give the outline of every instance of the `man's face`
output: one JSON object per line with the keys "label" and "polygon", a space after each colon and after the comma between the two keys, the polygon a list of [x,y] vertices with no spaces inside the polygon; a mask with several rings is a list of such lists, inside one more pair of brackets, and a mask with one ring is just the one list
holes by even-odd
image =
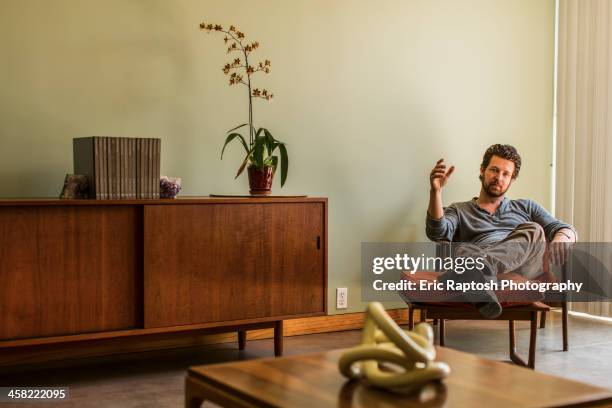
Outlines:
{"label": "man's face", "polygon": [[504,159],[498,156],[492,156],[492,157],[486,169],[481,168],[482,184],[484,190],[492,197],[499,197],[505,194],[512,183],[513,180],[512,175],[513,175],[515,166],[513,161]]}

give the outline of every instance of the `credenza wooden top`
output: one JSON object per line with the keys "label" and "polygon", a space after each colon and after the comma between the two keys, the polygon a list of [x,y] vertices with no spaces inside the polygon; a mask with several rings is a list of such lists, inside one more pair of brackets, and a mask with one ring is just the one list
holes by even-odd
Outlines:
{"label": "credenza wooden top", "polygon": [[258,197],[213,197],[207,196],[197,197],[185,196],[172,199],[160,199],[112,200],[78,199],[40,198],[4,198],[0,199],[0,206],[97,206],[120,205],[175,205],[198,204],[240,204],[263,203],[289,203],[320,202],[327,202],[327,198],[321,197],[297,196],[280,196]]}
{"label": "credenza wooden top", "polygon": [[326,352],[271,359],[262,359],[194,367],[190,368],[188,377],[220,392],[246,402],[245,406],[304,407],[432,407],[524,407],[573,406],[585,404],[592,406],[610,406],[612,402],[612,391],[505,363],[486,359],[470,354],[438,346],[437,360],[448,362],[452,373],[441,383],[434,383],[426,387],[419,393],[406,396],[383,391],[363,385],[356,381],[349,381],[341,375],[337,367],[338,360],[343,350],[334,350]]}

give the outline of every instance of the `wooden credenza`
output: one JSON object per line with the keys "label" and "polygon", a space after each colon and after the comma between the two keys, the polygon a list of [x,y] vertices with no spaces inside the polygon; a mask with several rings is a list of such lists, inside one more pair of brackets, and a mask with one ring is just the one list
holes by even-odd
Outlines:
{"label": "wooden credenza", "polygon": [[275,327],[275,354],[282,353],[282,320],[291,318],[326,315],[327,308],[327,198],[182,198],[174,200],[0,200],[0,366],[3,352],[28,347],[110,340],[132,337],[193,331],[238,331],[240,347],[244,347],[245,331],[254,328]]}

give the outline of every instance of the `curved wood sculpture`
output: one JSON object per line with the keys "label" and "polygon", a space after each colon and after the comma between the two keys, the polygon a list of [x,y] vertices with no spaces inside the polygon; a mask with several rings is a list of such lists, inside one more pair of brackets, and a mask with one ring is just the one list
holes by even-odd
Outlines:
{"label": "curved wood sculpture", "polygon": [[361,344],[343,353],[339,361],[339,369],[344,376],[351,379],[360,379],[370,385],[401,393],[409,393],[414,391],[430,381],[439,380],[447,376],[450,372],[449,366],[442,362],[434,361],[436,353],[433,343],[433,329],[426,323],[419,323],[413,331],[404,331],[391,319],[379,302],[373,302],[368,305],[366,319],[364,325]]}

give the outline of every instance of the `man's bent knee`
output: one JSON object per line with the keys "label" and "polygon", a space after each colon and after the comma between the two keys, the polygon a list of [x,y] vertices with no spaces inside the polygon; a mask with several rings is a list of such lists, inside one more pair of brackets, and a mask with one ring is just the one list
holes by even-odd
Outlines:
{"label": "man's bent knee", "polygon": [[515,231],[528,234],[530,238],[529,241],[532,242],[546,242],[546,235],[544,230],[542,226],[535,222],[527,222],[522,224],[521,224],[515,228]]}

